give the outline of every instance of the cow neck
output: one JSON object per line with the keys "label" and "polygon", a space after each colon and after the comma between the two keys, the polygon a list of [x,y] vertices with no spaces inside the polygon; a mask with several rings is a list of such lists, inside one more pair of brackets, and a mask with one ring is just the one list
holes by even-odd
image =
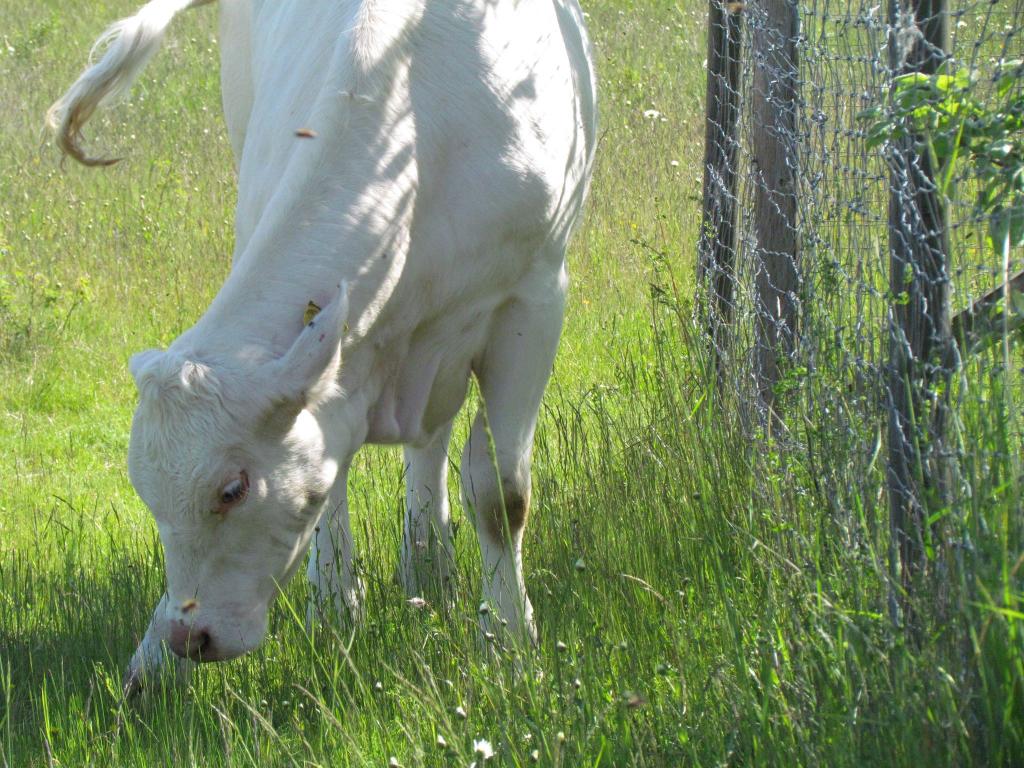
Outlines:
{"label": "cow neck", "polygon": [[[314,254],[309,239],[294,238],[287,249],[271,249],[262,254],[247,252],[236,258],[235,266],[208,309],[192,329],[181,336],[180,342],[200,357],[227,358],[256,363],[281,356],[288,350],[303,328],[310,302],[323,308],[336,296],[339,286],[345,281],[349,290],[349,310],[345,346],[351,347],[368,334],[398,280],[404,261],[404,249],[393,248],[397,238],[376,236],[376,244],[365,243],[360,249],[320,247],[320,254]],[[356,242],[359,238],[352,237],[346,243]]]}

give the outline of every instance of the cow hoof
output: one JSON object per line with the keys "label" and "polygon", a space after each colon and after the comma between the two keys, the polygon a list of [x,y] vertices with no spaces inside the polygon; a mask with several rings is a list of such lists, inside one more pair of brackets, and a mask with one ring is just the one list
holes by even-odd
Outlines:
{"label": "cow hoof", "polygon": [[135,670],[131,667],[127,667],[122,682],[122,698],[124,702],[134,703],[141,695],[144,689],[142,677],[139,671]]}
{"label": "cow hoof", "polygon": [[136,652],[125,671],[122,680],[122,693],[124,702],[134,702],[152,691],[166,686],[183,687],[188,684],[195,662],[172,655],[165,646],[144,643]]}
{"label": "cow hoof", "polygon": [[333,626],[349,629],[362,623],[364,616],[363,606],[365,595],[365,587],[361,580],[354,587],[336,591],[328,589],[319,590],[315,589],[307,604],[306,619],[305,623],[307,632],[311,632],[318,627]]}
{"label": "cow hoof", "polygon": [[478,608],[478,619],[480,631],[485,646],[518,650],[534,649],[539,646],[538,635],[533,616],[532,607],[528,604],[524,616],[517,621],[505,618],[485,600]]}

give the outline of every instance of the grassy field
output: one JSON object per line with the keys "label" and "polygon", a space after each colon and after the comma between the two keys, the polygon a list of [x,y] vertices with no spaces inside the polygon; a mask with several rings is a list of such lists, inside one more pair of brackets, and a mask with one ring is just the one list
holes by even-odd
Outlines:
{"label": "grassy field", "polygon": [[358,457],[349,494],[368,592],[366,623],[353,632],[303,630],[305,584],[298,578],[274,610],[266,644],[245,659],[202,668],[187,688],[168,687],[129,707],[120,698],[120,676],[162,589],[162,561],[154,525],[126,477],[127,432],[136,393],[125,364],[132,351],[168,343],[202,313],[228,270],[235,180],[220,114],[214,10],[183,15],[128,102],[94,120],[89,136],[125,162],[100,172],[62,164],[39,130],[46,107],[74,77],[103,25],[133,9],[134,0],[91,3],[71,13],[57,0],[3,0],[9,24],[0,40],[0,446],[0,765],[7,766],[469,766],[481,738],[493,745],[492,765],[614,766],[741,765],[1020,765],[1024,759],[1024,614],[1020,613],[1020,503],[998,479],[976,503],[977,554],[968,589],[954,583],[953,611],[934,620],[922,641],[912,645],[886,619],[886,522],[877,496],[834,515],[810,463],[749,447],[737,421],[711,407],[706,369],[689,320],[700,179],[705,5],[695,2],[587,0],[600,77],[602,143],[590,203],[570,258],[573,282],[565,334],[538,430],[534,467],[534,512],[527,532],[525,565],[541,638],[538,650],[516,659],[482,650],[476,627],[478,556],[470,525],[456,535],[460,593],[453,614],[410,607],[392,580],[400,539],[401,463],[396,450],[368,449]]}

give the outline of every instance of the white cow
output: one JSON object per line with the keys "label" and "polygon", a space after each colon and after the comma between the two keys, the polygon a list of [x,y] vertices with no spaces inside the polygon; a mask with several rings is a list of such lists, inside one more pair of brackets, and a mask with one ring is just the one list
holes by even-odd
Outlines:
{"label": "white cow", "polygon": [[[357,614],[361,590],[354,568],[345,479],[355,453],[365,442],[405,445],[407,494],[400,576],[408,594],[418,595],[428,581],[446,581],[452,556],[446,475],[449,434],[473,374],[483,399],[461,458],[462,501],[475,523],[483,560],[484,622],[499,617],[518,638],[536,637],[522,574],[521,544],[530,502],[530,458],[536,418],[560,336],[567,283],[564,254],[588,187],[595,144],[595,85],[583,19],[576,0],[221,0],[222,87],[226,121],[239,169],[233,270],[205,314],[167,348],[133,355],[129,365],[140,392],[128,449],[130,480],[155,517],[166,555],[167,590],[129,667],[130,680],[159,663],[163,642],[182,658],[205,661],[231,659],[256,647],[265,635],[269,605],[299,566],[312,539],[308,568],[318,610]],[[82,125],[101,102],[125,90],[154,51],[175,13],[209,0],[154,0],[106,32],[106,51],[53,107],[47,117],[64,152],[89,165],[111,162],[86,156],[80,145]],[[307,325],[303,315],[311,301],[324,309]]]}

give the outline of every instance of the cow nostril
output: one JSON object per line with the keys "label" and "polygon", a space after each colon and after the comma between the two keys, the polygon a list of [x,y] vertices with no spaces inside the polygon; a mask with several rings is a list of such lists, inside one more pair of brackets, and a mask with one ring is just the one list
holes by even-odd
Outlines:
{"label": "cow nostril", "polygon": [[208,630],[202,629],[192,635],[189,645],[192,652],[190,655],[195,655],[202,654],[208,650],[211,644],[211,638]]}
{"label": "cow nostril", "polygon": [[208,631],[202,628],[193,628],[187,642],[187,657],[194,661],[201,661],[204,657],[208,657],[212,648],[212,639]]}
{"label": "cow nostril", "polygon": [[207,628],[194,626],[188,627],[182,624],[173,628],[169,640],[169,644],[172,650],[176,655],[196,661],[208,660],[213,651],[213,640]]}

